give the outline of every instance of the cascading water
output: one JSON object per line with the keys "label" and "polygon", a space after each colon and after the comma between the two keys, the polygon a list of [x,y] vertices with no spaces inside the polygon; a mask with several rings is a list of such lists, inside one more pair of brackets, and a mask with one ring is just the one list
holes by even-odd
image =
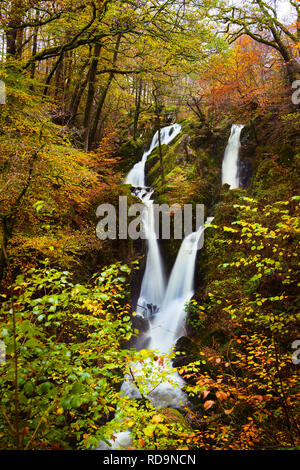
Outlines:
{"label": "cascading water", "polygon": [[[142,219],[143,227],[148,245],[147,260],[139,297],[136,310],[138,314],[144,317],[148,317],[152,310],[159,310],[162,304],[165,291],[165,279],[163,265],[159,250],[155,228],[153,201],[150,199],[153,193],[153,189],[145,187],[145,167],[147,159],[151,153],[159,144],[158,130],[153,137],[149,150],[145,151],[140,162],[136,163],[125,179],[125,184],[131,184],[135,195],[140,198],[145,207]],[[174,387],[168,382],[161,384],[153,389],[148,397],[155,405],[160,407],[169,406],[173,403],[177,405],[186,402],[186,397],[181,391],[182,380],[178,374],[174,374],[173,384],[178,384]],[[130,429],[126,431],[117,433],[114,439],[109,440],[110,445],[102,441],[97,448],[99,450],[111,450],[129,447],[132,443]],[[181,125],[175,124],[161,129],[161,145],[168,144],[181,132]],[[121,393],[130,398],[141,398],[138,388],[133,384],[130,377],[126,377],[121,388]],[[133,364],[132,367],[138,375],[140,371],[138,365]],[[165,364],[165,366],[170,368],[170,375],[172,375],[172,368],[171,364]],[[153,375],[155,375],[155,366],[153,363]],[[118,410],[117,410],[115,419],[118,419]]]}
{"label": "cascading water", "polygon": [[232,125],[230,137],[225,151],[224,156],[222,168],[222,184],[226,184],[230,185],[230,189],[234,189],[239,188],[239,184],[238,165],[239,152],[241,145],[240,140],[241,132],[245,125]]}
{"label": "cascading water", "polygon": [[141,287],[141,290],[136,309],[136,312],[144,317],[149,316],[157,310],[161,306],[165,290],[165,278],[163,265],[158,245],[155,229],[155,224],[153,202],[150,198],[152,193],[150,193],[149,197],[143,197],[142,201],[143,201],[145,207],[142,221],[148,245],[148,251],[146,265]]}
{"label": "cascading water", "polygon": [[[166,288],[164,272],[155,231],[153,202],[150,198],[153,192],[150,188],[145,187],[145,165],[148,157],[158,144],[158,133],[155,133],[149,149],[144,154],[141,161],[136,164],[126,177],[125,183],[135,187],[134,193],[140,198],[145,207],[142,221],[148,245],[146,266],[136,310],[138,314],[144,317],[150,317],[150,329],[148,333],[149,341],[149,349],[156,349],[160,354],[169,353],[179,336],[184,333],[183,324],[186,312],[186,304],[192,297],[194,293],[194,275],[199,239],[203,235],[205,227],[201,226],[198,231],[187,235],[183,241]],[[165,358],[164,367],[169,372],[169,379],[150,390],[147,397],[157,408],[168,407],[177,407],[184,406],[188,401],[182,389],[184,382],[177,372],[172,371],[171,362]],[[130,430],[117,434],[115,439],[110,441],[110,446],[104,443],[100,443],[98,450],[124,448],[130,446],[132,442]],[[181,125],[176,124],[161,129],[161,144],[169,144],[181,130]],[[129,377],[125,377],[121,390],[122,394],[130,398],[141,398],[140,392]],[[132,364],[136,374],[142,373],[138,364]],[[152,376],[156,375],[156,364],[152,364]],[[210,224],[213,218],[206,220],[206,225]],[[151,317],[154,307],[156,315]]]}
{"label": "cascading water", "polygon": [[[132,169],[128,174],[125,181],[125,184],[130,184],[134,187],[139,188],[145,188],[145,165],[147,160],[149,156],[152,152],[159,144],[159,135],[157,130],[154,136],[151,143],[149,150],[145,151],[140,162],[136,163]],[[175,125],[168,126],[161,129],[161,144],[166,145],[170,143],[181,131],[181,126],[178,124],[173,124]]]}
{"label": "cascading water", "polygon": [[[134,166],[127,176],[125,183],[136,186],[134,192],[142,201],[145,207],[142,222],[148,245],[146,266],[136,310],[137,314],[150,319],[150,328],[147,334],[148,344],[148,349],[157,350],[159,354],[169,353],[180,335],[184,334],[183,327],[184,318],[186,313],[186,303],[193,297],[195,264],[198,248],[198,242],[204,231],[203,225],[197,232],[189,234],[183,241],[170,277],[167,288],[166,289],[164,272],[155,231],[153,201],[150,199],[153,191],[145,187],[145,165],[148,157],[152,151],[158,144],[158,132],[155,133],[149,150],[144,153],[141,161]],[[181,390],[183,382],[179,375],[173,371],[169,360],[164,366],[169,367],[172,384],[165,382],[161,384],[147,396],[157,406],[177,406],[186,402],[186,397]],[[181,132],[181,125],[175,124],[161,129],[161,144],[168,144]],[[131,397],[140,397],[139,392],[129,379],[123,383],[122,392]],[[208,219],[208,225],[212,219]],[[153,372],[155,375],[155,366]]]}
{"label": "cascading water", "polygon": [[[148,250],[145,271],[142,283],[141,290],[136,309],[137,313],[144,317],[149,316],[157,311],[162,303],[165,290],[165,278],[162,260],[160,255],[155,228],[153,202],[150,198],[154,191],[145,187],[145,166],[147,159],[151,153],[159,144],[158,130],[153,138],[149,149],[143,155],[141,161],[136,164],[128,174],[125,181],[126,184],[130,184],[135,188],[134,192],[141,200],[145,207],[142,221],[144,230],[148,245]],[[161,145],[168,145],[181,131],[181,127],[178,123],[161,129]]]}
{"label": "cascading water", "polygon": [[[198,231],[188,235],[183,241],[170,277],[159,315],[155,319],[151,328],[151,341],[148,349],[156,349],[164,353],[168,352],[172,347],[178,338],[184,334],[183,324],[186,313],[186,304],[190,301],[194,294],[194,273],[199,239],[204,234],[205,227],[201,226]],[[206,226],[212,222],[213,218],[208,218],[206,222]]]}

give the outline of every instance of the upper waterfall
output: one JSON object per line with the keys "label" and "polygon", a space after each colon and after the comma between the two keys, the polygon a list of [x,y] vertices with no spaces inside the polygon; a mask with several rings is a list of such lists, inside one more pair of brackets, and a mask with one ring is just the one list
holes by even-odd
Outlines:
{"label": "upper waterfall", "polygon": [[240,139],[241,132],[245,125],[232,125],[230,137],[227,146],[225,150],[222,168],[222,184],[226,184],[230,185],[230,188],[233,189],[239,188],[238,162],[240,146],[241,146]]}
{"label": "upper waterfall", "polygon": [[[135,164],[131,170],[128,174],[125,180],[125,184],[130,184],[135,187],[145,187],[145,166],[147,159],[152,152],[159,144],[159,139],[158,130],[154,135],[151,143],[149,149],[145,151],[142,157],[141,161]],[[174,125],[167,126],[161,129],[161,144],[166,145],[170,143],[181,131],[181,125],[177,124],[172,124]]]}

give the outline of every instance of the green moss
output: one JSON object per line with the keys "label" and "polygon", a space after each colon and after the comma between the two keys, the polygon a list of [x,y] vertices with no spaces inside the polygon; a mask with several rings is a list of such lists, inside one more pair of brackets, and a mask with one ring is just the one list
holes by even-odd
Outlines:
{"label": "green moss", "polygon": [[131,139],[126,141],[119,147],[117,156],[121,158],[121,164],[120,166],[122,171],[126,173],[131,169],[133,165],[141,159],[143,153],[144,147],[144,142],[140,139],[135,140]]}

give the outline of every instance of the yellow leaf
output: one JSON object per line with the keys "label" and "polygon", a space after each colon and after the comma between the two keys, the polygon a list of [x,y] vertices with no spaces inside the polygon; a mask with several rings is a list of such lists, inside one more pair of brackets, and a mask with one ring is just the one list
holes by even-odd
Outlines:
{"label": "yellow leaf", "polygon": [[153,437],[153,430],[149,428],[145,428],[143,432],[144,432],[144,434],[148,437]]}
{"label": "yellow leaf", "polygon": [[153,424],[157,424],[163,421],[163,417],[159,415],[155,415],[154,417],[153,415],[152,422]]}

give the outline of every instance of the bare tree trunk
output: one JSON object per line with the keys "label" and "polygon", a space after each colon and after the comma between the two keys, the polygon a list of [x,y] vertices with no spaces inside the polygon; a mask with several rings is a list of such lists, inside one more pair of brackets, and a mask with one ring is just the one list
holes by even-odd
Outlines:
{"label": "bare tree trunk", "polygon": [[[33,39],[32,48],[32,56],[35,56],[37,52],[38,36],[38,32],[39,28],[37,25],[34,29]],[[32,79],[34,79],[36,68],[36,63],[34,62],[32,62],[30,70],[30,75]],[[37,12],[36,20],[38,20],[38,14]]]}

